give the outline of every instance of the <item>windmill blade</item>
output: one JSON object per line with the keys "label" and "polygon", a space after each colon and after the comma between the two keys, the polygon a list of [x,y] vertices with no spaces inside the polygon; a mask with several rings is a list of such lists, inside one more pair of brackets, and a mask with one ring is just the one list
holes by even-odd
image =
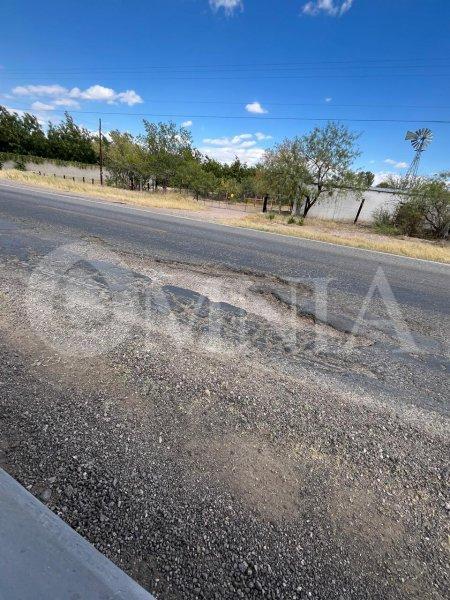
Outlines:
{"label": "windmill blade", "polygon": [[418,136],[419,137],[427,141],[431,141],[433,136],[432,132],[431,130],[427,128],[422,128],[424,129],[419,129],[416,133]]}
{"label": "windmill blade", "polygon": [[432,131],[427,128],[423,128],[414,132],[410,131],[407,132],[405,139],[411,141],[412,146],[417,152],[421,152],[431,143],[433,136]]}

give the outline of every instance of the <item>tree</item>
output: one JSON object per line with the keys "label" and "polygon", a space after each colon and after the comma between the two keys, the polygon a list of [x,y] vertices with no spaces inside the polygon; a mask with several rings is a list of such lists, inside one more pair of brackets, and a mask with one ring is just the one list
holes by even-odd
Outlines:
{"label": "tree", "polygon": [[450,191],[448,183],[449,173],[443,173],[430,177],[416,177],[412,178],[401,176],[389,176],[386,181],[387,186],[401,191],[401,198],[394,210],[392,217],[392,224],[402,233],[410,236],[429,235],[430,230],[434,237],[447,238],[449,233],[450,221]]}
{"label": "tree", "polygon": [[355,143],[360,135],[351,132],[343,125],[332,122],[329,122],[324,128],[315,127],[311,133],[295,138],[292,143],[296,148],[296,154],[304,164],[309,174],[305,182],[309,190],[304,195],[304,204],[303,215],[305,218],[309,211],[327,191],[330,195],[337,188],[344,187],[351,182],[351,168],[353,161],[361,154]]}
{"label": "tree", "polygon": [[207,171],[199,161],[195,160],[186,160],[181,165],[177,174],[177,179],[180,187],[190,189],[198,200],[200,195],[204,196],[208,196],[218,188],[218,181],[215,175],[211,172]]}
{"label": "tree", "polygon": [[21,116],[16,113],[8,111],[5,107],[0,106],[0,151],[9,153],[41,156],[45,157],[47,154],[47,140],[44,132],[37,118],[33,115],[25,113]]}
{"label": "tree", "polygon": [[367,188],[368,188],[372,187],[375,177],[374,173],[373,173],[369,171],[365,171],[360,173],[364,181]]}
{"label": "tree", "polygon": [[174,179],[180,166],[184,160],[194,157],[192,146],[192,137],[190,131],[186,128],[182,127],[178,128],[176,124],[172,122],[166,123],[152,123],[144,119],[145,135],[140,138],[148,153],[149,166],[156,180],[162,183],[164,189],[166,189],[172,179]]}
{"label": "tree", "polygon": [[435,237],[448,239],[450,224],[450,190],[448,184],[449,173],[442,173],[431,178],[422,179],[413,192],[413,196],[416,200],[421,210],[426,224],[431,230]]}
{"label": "tree", "polygon": [[299,209],[302,196],[308,192],[307,188],[305,184],[309,176],[303,156],[299,153],[299,144],[294,140],[284,140],[284,141],[265,153],[262,164],[263,173],[262,178],[266,185],[266,190],[269,195],[276,199],[281,207],[282,201],[287,201],[291,208],[293,214],[298,214]]}
{"label": "tree", "polygon": [[52,158],[89,163],[97,163],[97,156],[92,141],[92,134],[85,128],[78,126],[70,115],[66,111],[65,116],[65,120],[57,125],[50,123],[47,134],[48,146],[48,156]]}
{"label": "tree", "polygon": [[129,133],[122,133],[116,130],[110,132],[111,141],[105,149],[105,164],[110,174],[110,181],[112,181],[117,185],[134,189],[138,186],[142,188],[142,184],[148,181],[151,175],[147,154],[144,147]]}

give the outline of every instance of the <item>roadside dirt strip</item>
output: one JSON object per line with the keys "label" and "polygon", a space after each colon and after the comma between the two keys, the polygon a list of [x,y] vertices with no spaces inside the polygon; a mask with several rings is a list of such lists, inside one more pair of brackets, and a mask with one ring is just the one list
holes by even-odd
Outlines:
{"label": "roadside dirt strip", "polygon": [[444,347],[421,331],[412,333],[410,350],[400,350],[395,327],[366,323],[353,337],[355,310],[344,314],[336,297],[326,314],[319,309],[309,285],[222,268],[157,260],[111,247],[96,239],[74,239],[61,251],[56,234],[47,232],[24,243],[13,236],[1,246],[0,347],[0,465],[158,599],[233,598],[340,599],[444,599],[448,588],[448,480],[447,361]]}

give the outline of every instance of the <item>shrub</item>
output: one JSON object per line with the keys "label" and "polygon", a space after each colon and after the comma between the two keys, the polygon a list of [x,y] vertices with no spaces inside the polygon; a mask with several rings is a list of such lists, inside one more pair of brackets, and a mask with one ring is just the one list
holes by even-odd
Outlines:
{"label": "shrub", "polygon": [[304,225],[304,219],[305,218],[302,217],[298,218],[297,223],[297,225],[301,226]]}
{"label": "shrub", "polygon": [[296,222],[295,218],[292,216],[288,218],[287,223],[290,224],[295,224]]}
{"label": "shrub", "polygon": [[447,185],[446,174],[442,174],[441,176],[426,183],[422,190],[422,195],[420,199],[425,221],[425,227],[431,230],[434,236],[440,238],[448,238],[450,223],[450,191]]}
{"label": "shrub", "polygon": [[267,218],[272,221],[273,219],[274,221],[275,216],[272,212],[271,214],[267,215]]}
{"label": "shrub", "polygon": [[393,217],[389,211],[386,208],[382,207],[373,212],[374,227],[378,233],[386,235],[395,235],[399,233],[398,229],[396,227],[393,222]]}
{"label": "shrub", "polygon": [[386,208],[382,207],[375,210],[373,214],[373,219],[375,227],[383,226],[387,226],[392,224],[392,217],[390,212]]}
{"label": "shrub", "polygon": [[418,198],[412,197],[407,200],[400,202],[395,209],[392,220],[394,224],[402,234],[409,236],[418,236],[423,232],[424,210],[423,203]]}
{"label": "shrub", "polygon": [[14,168],[17,170],[22,171],[26,171],[26,166],[25,162],[22,157],[18,157],[14,164]]}

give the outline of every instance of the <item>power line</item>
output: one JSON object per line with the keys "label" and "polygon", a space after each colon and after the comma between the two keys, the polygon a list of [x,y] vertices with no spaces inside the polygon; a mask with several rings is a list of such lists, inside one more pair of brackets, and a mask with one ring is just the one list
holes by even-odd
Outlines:
{"label": "power line", "polygon": [[[121,71],[123,72],[127,71],[142,72],[146,70],[159,69],[165,70],[182,69],[200,69],[239,68],[243,67],[252,68],[292,67],[290,68],[321,65],[361,65],[379,63],[392,63],[382,66],[391,67],[401,67],[404,62],[424,62],[423,58],[406,58],[402,59],[384,58],[377,59],[361,59],[339,60],[320,60],[296,62],[254,63],[201,64],[145,65],[138,68],[101,66],[95,67],[90,67],[89,70],[97,70],[115,72]],[[13,69],[8,72],[17,73],[30,73],[39,72],[52,73],[51,69]],[[59,69],[52,71],[57,73],[64,72],[86,72],[86,67],[64,67],[64,69]],[[434,65],[426,62],[417,66],[425,67],[432,66],[444,66],[440,63]],[[433,58],[432,61],[447,61],[447,58]]]}
{"label": "power line", "polygon": [[[333,102],[309,103],[293,103],[275,102],[264,100],[262,104],[265,106],[276,106],[285,107],[289,106],[304,107],[339,108],[388,108],[411,109],[450,109],[450,105],[398,105],[392,104],[388,105],[382,104],[342,104]],[[240,101],[216,100],[155,100],[153,99],[148,102],[151,104],[206,104],[227,105],[244,106],[248,103],[248,99]]]}
{"label": "power line", "polygon": [[[373,119],[375,118],[361,119],[338,117],[319,118],[290,116],[283,116],[227,115],[203,115],[166,113],[162,114],[154,113],[105,112],[98,111],[71,110],[67,112],[78,114],[87,114],[107,116],[125,116],[159,118],[205,119],[236,119],[243,120],[276,121],[280,120],[295,121],[339,121],[369,123],[417,123],[440,124],[450,124],[450,120],[438,119],[431,120],[423,119]],[[25,111],[59,113],[67,111],[61,110],[37,109],[29,108],[18,107],[9,109],[13,111],[18,110]]]}
{"label": "power line", "polygon": [[[291,107],[314,107],[330,109],[337,108],[377,108],[400,109],[432,109],[446,110],[450,109],[450,105],[411,105],[389,104],[369,104],[351,103],[319,102],[278,102],[263,99],[265,100],[261,103],[265,106]],[[248,99],[240,101],[218,100],[199,100],[187,99],[177,100],[179,99],[160,100],[152,99],[147,102],[150,104],[189,104],[222,105],[239,106],[243,107],[248,103]]]}
{"label": "power line", "polygon": [[[225,77],[220,75],[214,76],[198,76],[194,75],[182,76],[177,75],[171,76],[151,75],[151,81],[184,81],[188,80],[199,81],[209,81],[218,80],[222,81],[231,80],[236,80],[240,81],[249,80],[290,80],[313,79],[378,79],[396,77],[423,77],[444,79],[449,77],[450,73],[391,73],[379,74],[375,73],[369,74],[339,74],[331,73],[300,75],[260,75],[253,72],[245,76],[234,75]],[[2,76],[2,80],[21,80],[24,76]],[[102,80],[112,80],[112,77],[102,75]],[[86,78],[86,73],[79,73],[79,75]],[[62,74],[61,72],[60,76],[65,76],[69,74]],[[49,78],[48,73],[44,77]],[[71,77],[78,74],[70,74]]]}

